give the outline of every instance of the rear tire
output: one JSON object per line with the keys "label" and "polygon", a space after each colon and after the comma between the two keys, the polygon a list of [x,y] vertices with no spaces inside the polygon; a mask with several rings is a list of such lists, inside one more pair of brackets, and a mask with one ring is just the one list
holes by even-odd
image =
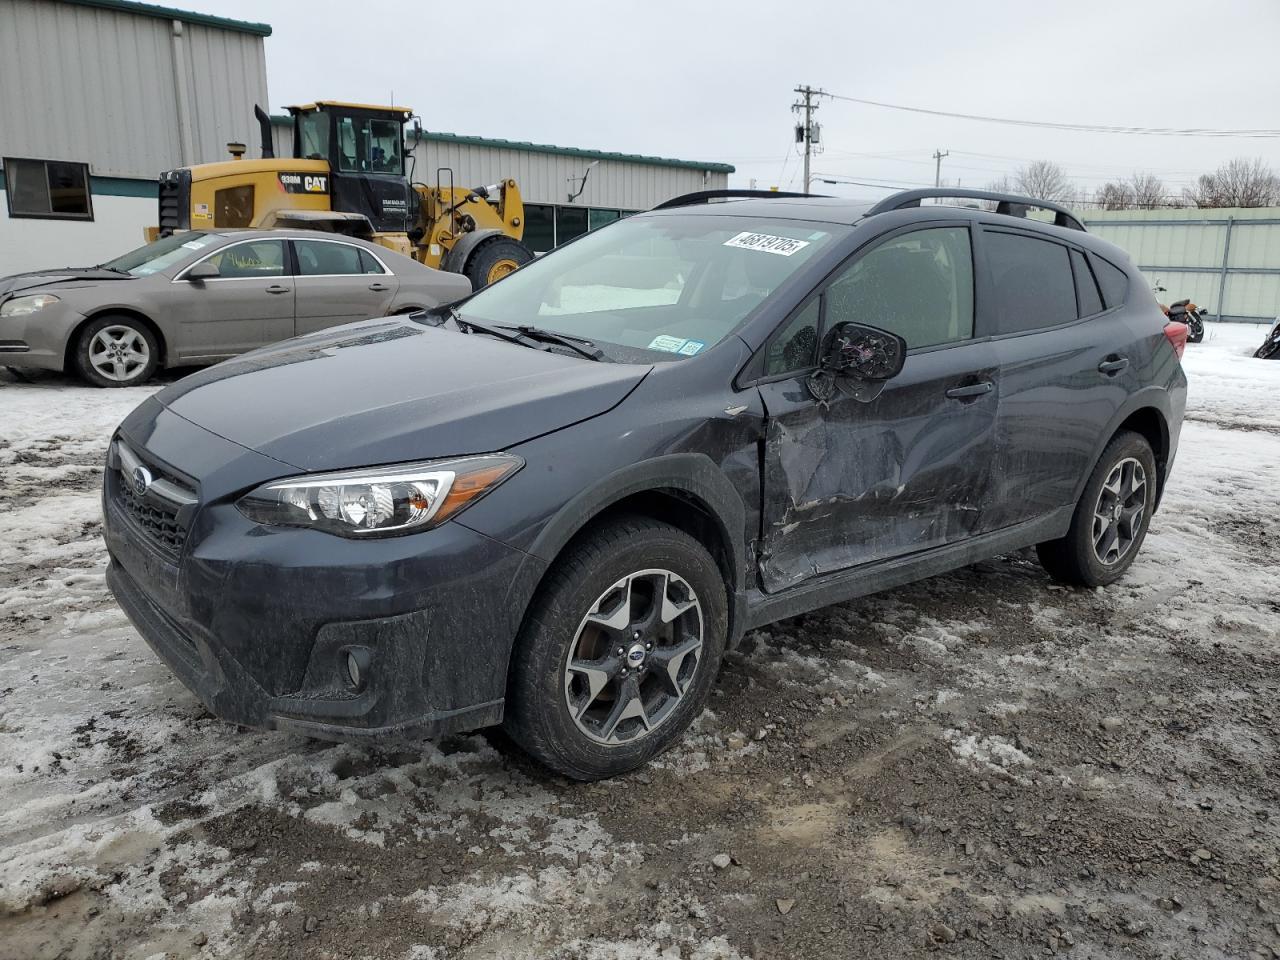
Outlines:
{"label": "rear tire", "polygon": [[1204,337],[1204,325],[1202,319],[1190,320],[1187,325],[1189,329],[1187,342],[1192,343],[1199,343],[1203,341]]}
{"label": "rear tire", "polygon": [[473,290],[478,290],[502,278],[533,259],[533,252],[521,242],[509,237],[495,237],[484,242],[471,254],[466,263],[463,272],[471,281]]}
{"label": "rear tire", "polygon": [[1093,587],[1108,585],[1123,576],[1135,559],[1147,532],[1155,502],[1158,479],[1154,454],[1146,438],[1134,432],[1124,431],[1117,434],[1106,447],[1087,483],[1075,510],[1067,536],[1039,544],[1036,549],[1042,565],[1054,579],[1073,585]]}
{"label": "rear tire", "polygon": [[550,768],[570,778],[589,781],[615,776],[639,767],[676,742],[702,710],[719,670],[727,634],[727,599],[721,572],[705,548],[685,532],[647,517],[628,517],[608,522],[579,540],[560,558],[544,582],[527,615],[512,657],[504,730],[523,749]]}
{"label": "rear tire", "polygon": [[88,383],[102,387],[128,387],[144,383],[152,377],[158,365],[160,351],[157,338],[146,323],[128,315],[110,314],[93,319],[81,329],[74,348],[73,361],[76,371]]}

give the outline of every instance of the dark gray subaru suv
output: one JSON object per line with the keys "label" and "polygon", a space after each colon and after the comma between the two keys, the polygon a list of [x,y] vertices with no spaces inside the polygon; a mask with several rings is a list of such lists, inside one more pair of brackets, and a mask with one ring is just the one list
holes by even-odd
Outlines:
{"label": "dark gray subaru suv", "polygon": [[[1187,385],[1179,361],[1186,327],[1169,323],[1123,252],[1089,234],[1068,211],[1029,199],[948,190],[900,193],[870,208],[835,199],[724,192],[686,196],[586,235],[449,308],[358,323],[267,348],[188,377],[151,397],[125,420],[110,446],[104,494],[110,587],[145,639],[215,714],[230,721],[338,739],[428,736],[498,724],[545,764],[575,779],[601,778],[635,768],[674,742],[702,708],[725,653],[749,628],[1034,544],[1052,577],[1086,586],[1114,582],[1135,559],[1166,481],[1178,441]],[[920,201],[954,196],[989,200],[990,211]]]}

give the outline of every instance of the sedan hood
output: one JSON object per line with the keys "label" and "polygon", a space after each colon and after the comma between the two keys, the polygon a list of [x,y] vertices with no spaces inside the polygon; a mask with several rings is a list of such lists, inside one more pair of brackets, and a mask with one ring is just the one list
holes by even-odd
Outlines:
{"label": "sedan hood", "polygon": [[85,282],[131,280],[132,276],[98,268],[57,268],[7,276],[0,279],[0,300],[5,299],[11,295],[18,295],[36,288],[75,282]]}
{"label": "sedan hood", "polygon": [[224,438],[302,470],[324,470],[497,451],[603,413],[622,401],[652,368],[640,365],[597,362],[392,318],[352,324],[245,355],[192,375],[155,395],[172,412]]}

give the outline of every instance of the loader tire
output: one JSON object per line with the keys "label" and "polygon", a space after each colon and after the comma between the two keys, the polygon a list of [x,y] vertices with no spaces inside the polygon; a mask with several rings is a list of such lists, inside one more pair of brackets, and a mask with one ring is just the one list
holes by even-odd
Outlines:
{"label": "loader tire", "polygon": [[482,243],[477,249],[472,252],[462,272],[470,279],[474,290],[478,290],[508,275],[524,264],[534,259],[532,251],[521,242],[509,237],[496,237]]}

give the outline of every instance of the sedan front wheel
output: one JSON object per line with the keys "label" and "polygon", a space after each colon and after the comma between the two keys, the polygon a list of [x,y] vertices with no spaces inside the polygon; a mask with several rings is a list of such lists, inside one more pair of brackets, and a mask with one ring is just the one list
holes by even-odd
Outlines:
{"label": "sedan front wheel", "polygon": [[155,336],[145,324],[131,317],[116,315],[94,319],[82,329],[77,340],[74,358],[76,368],[81,377],[91,384],[103,387],[122,387],[138,385],[150,379],[158,364],[159,349]]}

